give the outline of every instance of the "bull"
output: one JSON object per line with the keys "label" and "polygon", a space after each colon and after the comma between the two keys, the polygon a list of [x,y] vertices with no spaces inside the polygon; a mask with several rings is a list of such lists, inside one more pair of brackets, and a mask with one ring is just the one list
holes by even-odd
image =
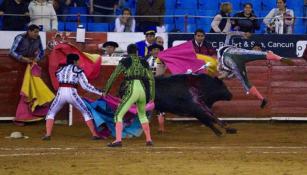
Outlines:
{"label": "bull", "polygon": [[228,127],[224,121],[219,120],[213,113],[211,109],[213,105],[216,101],[224,100],[228,101],[232,99],[232,95],[222,80],[203,74],[196,75],[192,74],[182,74],[178,75],[174,75],[169,77],[156,77],[155,80],[156,81],[155,86],[156,90],[155,103],[155,109],[162,112],[167,112],[182,116],[191,116],[196,118],[202,123],[208,127],[218,136],[222,135],[222,133],[215,125],[225,129],[226,133],[236,133],[236,129]]}

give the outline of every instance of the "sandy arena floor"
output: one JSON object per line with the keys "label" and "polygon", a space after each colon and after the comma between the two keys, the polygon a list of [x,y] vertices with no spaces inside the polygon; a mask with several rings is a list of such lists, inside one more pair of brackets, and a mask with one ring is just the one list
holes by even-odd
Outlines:
{"label": "sandy arena floor", "polygon": [[[152,129],[155,146],[151,148],[144,147],[144,137],[125,140],[123,148],[107,148],[106,144],[112,140],[111,138],[103,141],[92,141],[88,130],[84,125],[69,127],[65,125],[55,125],[52,141],[41,141],[39,137],[43,136],[44,127],[43,123],[35,124],[23,127],[14,126],[10,123],[0,123],[0,175],[97,175],[110,175],[114,174],[123,175],[189,175],[307,175],[307,124],[301,123],[235,123],[231,125],[238,129],[238,134],[219,137],[214,136],[210,130],[196,122],[189,123],[167,122],[167,132],[162,135],[158,134],[155,125]],[[31,138],[15,140],[3,138],[13,131],[21,131]]]}

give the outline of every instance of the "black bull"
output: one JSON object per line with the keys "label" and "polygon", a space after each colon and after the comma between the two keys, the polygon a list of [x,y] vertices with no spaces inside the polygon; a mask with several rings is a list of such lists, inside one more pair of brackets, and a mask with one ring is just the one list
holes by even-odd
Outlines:
{"label": "black bull", "polygon": [[232,128],[228,128],[226,123],[220,120],[215,116],[211,110],[213,104],[217,101],[222,100],[226,100],[228,101],[232,99],[232,94],[227,88],[223,81],[209,76],[204,74],[198,75],[184,74],[179,75],[175,75],[168,77],[155,77],[156,94],[155,99],[156,110],[163,112],[167,112],[183,116],[190,116],[195,117],[202,123],[211,129],[217,135],[221,135],[222,133],[215,125],[215,124],[226,130],[226,133],[236,133],[236,129]]}

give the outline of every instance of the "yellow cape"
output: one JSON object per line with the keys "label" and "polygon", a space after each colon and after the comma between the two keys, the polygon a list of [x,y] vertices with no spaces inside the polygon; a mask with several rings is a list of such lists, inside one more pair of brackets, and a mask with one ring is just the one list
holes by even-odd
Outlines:
{"label": "yellow cape", "polygon": [[205,61],[205,63],[210,63],[209,67],[207,68],[208,72],[208,74],[212,76],[216,74],[217,73],[217,69],[218,63],[217,59],[206,55],[200,54],[196,54],[197,59],[199,59]]}
{"label": "yellow cape", "polygon": [[29,102],[31,106],[30,105],[32,113],[33,112],[37,106],[42,106],[47,103],[49,103],[53,100],[55,96],[52,91],[48,88],[41,78],[36,76],[33,76],[31,72],[32,66],[30,65],[28,65],[26,69],[22,86],[21,91],[25,96],[27,98],[27,102]]}

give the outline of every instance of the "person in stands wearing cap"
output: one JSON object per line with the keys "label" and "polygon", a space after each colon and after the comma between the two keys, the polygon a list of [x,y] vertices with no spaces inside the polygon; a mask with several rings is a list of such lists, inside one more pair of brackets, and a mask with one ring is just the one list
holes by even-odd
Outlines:
{"label": "person in stands wearing cap", "polygon": [[107,41],[109,42],[105,42],[102,47],[106,50],[105,51],[103,55],[104,56],[112,57],[117,56],[118,56],[120,55],[116,55],[115,51],[117,47],[118,48],[119,47],[118,43],[117,43],[113,41]]}
{"label": "person in stands wearing cap", "polygon": [[[158,54],[159,52],[164,50],[163,46],[156,43],[154,43],[154,44],[148,47],[149,53],[145,58],[148,63],[151,70],[155,77],[156,76],[163,76],[166,70],[166,65],[158,58]],[[164,119],[165,113],[159,111],[157,116],[158,118],[159,127],[158,131],[162,133],[165,131],[164,123]]]}
{"label": "person in stands wearing cap", "polygon": [[106,84],[104,96],[108,94],[114,82],[118,76],[122,73],[124,74],[124,85],[121,87],[125,87],[121,102],[116,110],[114,118],[116,123],[116,140],[108,145],[110,147],[121,147],[122,145],[123,118],[126,113],[133,104],[136,104],[138,113],[139,120],[141,124],[145,134],[146,140],[146,146],[152,146],[153,144],[150,133],[150,129],[149,122],[147,117],[145,108],[147,102],[153,102],[155,97],[155,84],[154,77],[150,69],[148,63],[144,59],[140,59],[137,54],[137,48],[135,44],[130,44],[127,48],[128,56],[122,59],[110,77]]}
{"label": "person in stands wearing cap", "polygon": [[79,83],[82,88],[89,92],[94,93],[102,97],[102,91],[89,84],[85,74],[81,68],[77,66],[79,58],[78,54],[68,54],[66,64],[59,68],[56,73],[57,79],[59,82],[59,88],[56,96],[50,107],[50,108],[46,116],[46,133],[42,140],[50,140],[54,122],[55,115],[60,111],[63,106],[67,103],[71,104],[79,110],[83,116],[85,121],[91,132],[93,140],[98,140],[101,138],[97,134],[94,125],[91,112],[90,112],[85,104],[79,95],[78,96],[77,89]]}
{"label": "person in stands wearing cap", "polygon": [[155,37],[156,31],[152,29],[151,29],[144,32],[145,38],[145,40],[140,41],[136,43],[136,45],[138,49],[138,54],[139,56],[144,58],[147,54],[148,56],[148,47],[154,43],[155,41]]}

